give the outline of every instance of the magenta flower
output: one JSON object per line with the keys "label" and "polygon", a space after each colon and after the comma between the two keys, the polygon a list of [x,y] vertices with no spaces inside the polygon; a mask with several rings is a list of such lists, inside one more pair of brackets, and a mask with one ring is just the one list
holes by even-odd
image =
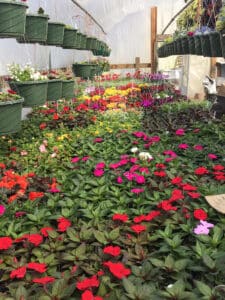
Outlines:
{"label": "magenta flower", "polygon": [[103,169],[105,167],[105,163],[103,162],[99,162],[101,163],[96,164],[95,168],[98,169]]}
{"label": "magenta flower", "polygon": [[104,174],[104,170],[100,169],[95,169],[94,172],[94,176],[99,177],[100,177]]}
{"label": "magenta flower", "polygon": [[175,134],[179,136],[183,136],[185,133],[184,129],[180,128],[177,130],[176,130]]}
{"label": "magenta flower", "polygon": [[123,182],[123,181],[122,177],[118,176],[120,177],[117,177],[117,182],[118,184],[122,184]]}
{"label": "magenta flower", "polygon": [[5,212],[6,209],[4,205],[0,205],[0,216],[2,216]]}
{"label": "magenta flower", "polygon": [[74,163],[78,162],[80,159],[79,157],[75,157],[71,159],[71,162]]}
{"label": "magenta flower", "polygon": [[203,150],[203,146],[201,145],[195,145],[193,148],[198,151],[202,151]]}
{"label": "magenta flower", "polygon": [[131,159],[130,157],[130,162],[132,163],[136,163],[138,159],[136,157],[132,157]]}
{"label": "magenta flower", "polygon": [[178,147],[179,149],[183,149],[184,150],[188,148],[189,148],[188,144],[182,143],[184,144],[179,144]]}
{"label": "magenta flower", "polygon": [[51,193],[59,193],[60,191],[60,190],[56,188],[52,188],[48,191]]}
{"label": "magenta flower", "polygon": [[99,138],[95,138],[94,141],[94,143],[100,143],[104,141],[103,138],[97,137]]}
{"label": "magenta flower", "polygon": [[131,192],[137,194],[139,194],[145,191],[144,190],[143,188],[133,188],[135,189],[131,189]]}
{"label": "magenta flower", "polygon": [[138,184],[144,184],[145,182],[145,177],[142,175],[137,175],[135,179]]}
{"label": "magenta flower", "polygon": [[86,161],[89,160],[90,157],[88,156],[84,156],[82,159],[82,161]]}
{"label": "magenta flower", "polygon": [[135,174],[130,172],[125,172],[123,175],[128,179],[126,180],[132,181],[135,176]]}
{"label": "magenta flower", "polygon": [[216,160],[218,158],[217,155],[213,154],[209,153],[211,154],[208,154],[208,158],[212,160]]}

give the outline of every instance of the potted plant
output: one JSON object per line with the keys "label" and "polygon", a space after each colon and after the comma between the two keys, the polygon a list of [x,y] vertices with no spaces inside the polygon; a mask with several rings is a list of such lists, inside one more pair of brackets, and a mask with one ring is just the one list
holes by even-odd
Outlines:
{"label": "potted plant", "polygon": [[52,70],[48,72],[50,73],[42,73],[42,74],[47,76],[49,80],[48,82],[47,97],[47,101],[56,101],[60,99],[61,99],[62,95],[62,81],[60,77],[60,75],[57,71],[53,70]]}
{"label": "potted plant", "polygon": [[0,0],[0,38],[2,38],[23,37],[25,33],[25,32],[26,10],[28,6],[23,2],[6,0]]}
{"label": "potted plant", "polygon": [[24,38],[21,38],[17,39],[18,42],[23,43],[46,43],[47,39],[48,27],[48,19],[49,19],[48,15],[44,14],[44,10],[40,7],[37,14],[27,14],[26,17],[26,26]]}
{"label": "potted plant", "polygon": [[223,57],[225,57],[225,7],[224,5],[221,9],[216,22],[216,29],[219,33],[220,31],[221,48]]}
{"label": "potted plant", "polygon": [[11,90],[6,90],[8,91],[4,91],[0,92],[0,135],[2,135],[19,131],[21,127],[21,122],[22,104],[24,100],[21,96],[17,95],[15,91]]}
{"label": "potted plant", "polygon": [[48,45],[61,46],[63,45],[64,37],[65,24],[57,22],[48,22],[48,26],[47,39],[46,44]]}
{"label": "potted plant", "polygon": [[38,105],[43,105],[47,98],[48,79],[47,76],[43,75],[28,64],[22,67],[17,64],[13,64],[8,66],[9,74],[10,74],[9,83],[10,87],[14,90],[20,95],[24,98],[24,107],[32,107]]}
{"label": "potted plant", "polygon": [[74,98],[74,79],[72,73],[69,71],[59,71],[58,74],[58,79],[59,77],[62,81],[62,95],[61,97],[67,100],[67,99],[71,99]]}
{"label": "potted plant", "polygon": [[95,64],[93,63],[88,62],[85,62],[81,63],[75,63],[72,65],[72,69],[74,74],[76,77],[80,77],[84,79],[92,79],[93,77],[93,72],[92,72],[95,67]]}
{"label": "potted plant", "polygon": [[64,30],[64,36],[63,40],[62,47],[66,49],[77,49],[80,45],[79,37],[77,35],[77,29],[73,28],[72,27],[67,25]]}

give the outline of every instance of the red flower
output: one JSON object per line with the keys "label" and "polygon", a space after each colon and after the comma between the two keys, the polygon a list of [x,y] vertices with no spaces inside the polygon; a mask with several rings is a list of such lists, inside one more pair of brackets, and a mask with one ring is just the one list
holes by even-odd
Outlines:
{"label": "red flower", "polygon": [[121,251],[121,248],[118,246],[113,247],[115,246],[108,246],[103,249],[103,253],[108,254],[109,254],[115,257],[120,255]]}
{"label": "red flower", "polygon": [[96,275],[95,275],[90,278],[85,278],[85,279],[81,281],[76,284],[77,289],[82,290],[83,290],[93,287],[98,287],[100,283],[99,284],[99,280],[98,280]]}
{"label": "red flower", "polygon": [[194,211],[194,215],[195,219],[202,220],[206,220],[208,216],[206,212],[202,209],[195,209]]}
{"label": "red flower", "polygon": [[214,165],[213,168],[215,171],[220,171],[225,169],[225,167],[221,165]]}
{"label": "red flower", "polygon": [[74,265],[71,270],[71,274],[73,274],[77,271],[78,267],[77,265]]}
{"label": "red flower", "polygon": [[11,279],[16,278],[24,278],[24,277],[26,273],[26,267],[24,266],[22,267],[21,267],[12,271],[11,270],[10,277]]}
{"label": "red flower", "polygon": [[42,130],[46,128],[47,126],[47,124],[45,123],[41,123],[39,126],[40,129]]}
{"label": "red flower", "polygon": [[48,231],[50,231],[55,230],[53,228],[49,227],[45,227],[40,230],[41,233],[44,237],[48,237]]}
{"label": "red flower", "polygon": [[103,265],[108,267],[111,273],[116,277],[120,279],[122,279],[122,278],[127,276],[130,275],[131,271],[130,269],[125,268],[123,264],[121,263],[114,263],[110,261],[106,262],[104,262]]}
{"label": "red flower", "polygon": [[46,272],[47,268],[47,265],[44,263],[38,263],[32,262],[27,264],[27,268],[30,269],[34,270],[40,273],[42,273]]}
{"label": "red flower", "polygon": [[68,229],[67,228],[71,226],[71,221],[70,221],[67,219],[63,217],[62,217],[57,220],[58,224],[58,231],[63,232],[64,232]]}
{"label": "red flower", "polygon": [[0,169],[5,169],[6,167],[7,166],[3,163],[0,163]]}
{"label": "red flower", "polygon": [[163,209],[165,211],[169,211],[171,210],[176,211],[177,209],[177,207],[172,206],[169,200],[165,200],[161,202],[158,206],[158,207]]}
{"label": "red flower", "polygon": [[38,234],[29,234],[27,238],[29,242],[36,246],[40,245],[43,241],[43,239],[42,235]]}
{"label": "red flower", "polygon": [[10,89],[6,91],[10,94],[16,94],[16,92]]}
{"label": "red flower", "polygon": [[13,240],[9,237],[0,237],[0,250],[5,250],[9,249],[12,245]]}
{"label": "red flower", "polygon": [[135,225],[131,226],[131,228],[135,233],[139,233],[146,230],[146,226],[144,225]]}
{"label": "red flower", "polygon": [[202,195],[200,193],[194,192],[189,192],[187,193],[191,198],[195,199],[200,197]]}
{"label": "red flower", "polygon": [[165,177],[166,176],[166,172],[164,171],[156,171],[155,170],[154,175],[160,177]]}
{"label": "red flower", "polygon": [[161,214],[160,211],[153,211],[151,212],[147,215],[145,217],[145,221],[150,221]]}
{"label": "red flower", "polygon": [[182,199],[184,199],[184,196],[181,190],[177,189],[176,189],[172,191],[172,194],[170,198],[170,201],[174,201]]}
{"label": "red flower", "polygon": [[195,191],[198,189],[196,187],[188,184],[185,184],[182,186],[183,190],[188,191]]}
{"label": "red flower", "polygon": [[182,178],[180,177],[176,177],[172,179],[171,182],[171,183],[176,185],[177,183],[178,185],[182,182]]}
{"label": "red flower", "polygon": [[157,165],[156,163],[156,168],[162,169],[166,169],[166,165],[162,164],[163,163],[158,163]]}
{"label": "red flower", "polygon": [[86,290],[83,294],[82,292],[81,300],[103,300],[103,298],[99,296],[94,296],[92,292],[88,290]]}
{"label": "red flower", "polygon": [[145,215],[139,215],[141,216],[134,217],[133,221],[135,222],[133,223],[140,223],[145,220]]}
{"label": "red flower", "polygon": [[33,201],[37,199],[38,198],[40,198],[44,196],[44,193],[42,192],[30,192],[29,195],[29,200]]}
{"label": "red flower", "polygon": [[35,283],[46,284],[51,283],[55,281],[55,279],[56,278],[47,276],[45,277],[39,278],[35,278],[31,281]]}
{"label": "red flower", "polygon": [[58,114],[56,113],[54,113],[53,118],[53,120],[58,120],[60,118]]}
{"label": "red flower", "polygon": [[196,169],[195,170],[195,174],[198,175],[202,175],[207,174],[210,172],[204,167],[200,167]]}
{"label": "red flower", "polygon": [[128,216],[125,214],[114,214],[112,218],[115,222],[117,220],[123,222],[129,221],[128,220]]}

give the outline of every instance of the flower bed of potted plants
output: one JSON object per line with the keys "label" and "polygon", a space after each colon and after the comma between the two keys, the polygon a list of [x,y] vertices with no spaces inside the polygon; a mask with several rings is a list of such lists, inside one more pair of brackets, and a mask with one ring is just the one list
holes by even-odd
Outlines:
{"label": "flower bed of potted plants", "polygon": [[27,7],[26,3],[18,1],[14,1],[2,0],[0,2],[0,38],[4,38],[9,37],[9,38],[16,37],[23,37],[25,33],[26,11]]}
{"label": "flower bed of potted plants", "polygon": [[7,91],[0,92],[0,135],[3,135],[18,132],[21,128],[21,122],[22,104],[25,100],[18,95],[15,92],[11,90],[7,90]]}
{"label": "flower bed of potted plants", "polygon": [[[224,275],[224,244],[223,240],[224,216],[210,207],[204,199],[204,194],[224,192],[225,167],[223,160],[223,152],[224,124],[210,120],[210,123],[198,120],[184,127],[178,127],[174,119],[174,127],[169,131],[151,132],[151,127],[142,128],[142,111],[129,111],[123,112],[110,110],[96,115],[95,121],[85,128],[77,127],[73,129],[60,126],[53,130],[43,126],[36,127],[37,114],[23,124],[24,131],[13,139],[5,137],[1,139],[0,160],[0,185],[4,191],[1,195],[0,223],[4,224],[0,240],[1,262],[1,297],[27,297],[32,300],[36,298],[86,299],[90,298],[119,300],[137,298],[141,300],[152,299],[196,299],[211,296],[219,300],[223,300],[223,292],[218,288]],[[182,120],[183,109],[179,103],[168,109],[173,112],[175,119]],[[165,109],[161,106],[158,113]],[[30,135],[32,131],[32,144]]]}
{"label": "flower bed of potted plants", "polygon": [[47,94],[48,82],[47,76],[43,75],[28,64],[22,67],[17,64],[13,64],[8,66],[10,77],[8,78],[10,87],[18,93],[24,100],[23,106],[28,107],[32,107],[38,105],[42,105],[46,102],[47,98]]}

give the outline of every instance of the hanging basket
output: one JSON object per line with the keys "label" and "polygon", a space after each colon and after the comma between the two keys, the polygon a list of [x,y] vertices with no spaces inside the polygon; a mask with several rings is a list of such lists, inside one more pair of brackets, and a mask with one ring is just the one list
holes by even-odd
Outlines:
{"label": "hanging basket", "polygon": [[211,46],[210,41],[209,34],[203,34],[205,35],[201,35],[200,37],[202,49],[202,55],[206,57],[212,57]]}
{"label": "hanging basket", "polygon": [[63,23],[52,22],[48,22],[47,43],[46,41],[47,46],[48,45],[52,45],[59,46],[63,45],[64,36],[64,32],[65,26]]}
{"label": "hanging basket", "polygon": [[24,38],[20,38],[16,40],[20,43],[46,43],[47,39],[48,25],[48,15],[34,14],[27,14],[26,17],[26,25],[25,34]]}
{"label": "hanging basket", "polygon": [[223,57],[225,58],[225,30],[222,30],[220,33],[221,48]]}
{"label": "hanging basket", "polygon": [[64,35],[62,47],[66,49],[77,49],[78,44],[77,35],[77,30],[73,28],[65,28],[64,33]]}
{"label": "hanging basket", "polygon": [[196,54],[195,51],[195,41],[193,36],[189,36],[188,38],[189,48],[189,54],[195,55]]}
{"label": "hanging basket", "polygon": [[87,38],[86,45],[86,49],[89,50],[95,50],[96,48],[96,38],[88,37]]}
{"label": "hanging basket", "polygon": [[189,43],[188,36],[187,38],[186,36],[181,39],[182,50],[184,55],[190,54]]}
{"label": "hanging basket", "polygon": [[93,78],[93,70],[91,70],[95,68],[95,65],[93,64],[73,64],[72,67],[73,72],[76,77],[80,77],[84,79],[88,79],[89,77],[89,79]]}
{"label": "hanging basket", "polygon": [[194,36],[195,48],[195,54],[198,55],[202,55],[202,49],[200,35],[196,35]]}
{"label": "hanging basket", "polygon": [[69,99],[75,98],[74,97],[74,80],[63,80],[62,83],[62,98]]}
{"label": "hanging basket", "polygon": [[182,45],[181,38],[178,38],[176,41],[176,45],[177,53],[178,55],[182,55],[183,54],[183,50]]}
{"label": "hanging basket", "polygon": [[16,82],[10,81],[9,84],[11,88],[24,98],[24,102],[23,106],[26,107],[31,107],[43,105],[45,104],[47,97],[47,95],[48,81],[34,81],[20,82]]}
{"label": "hanging basket", "polygon": [[62,80],[58,79],[53,79],[55,80],[49,80],[48,82],[47,97],[47,101],[56,101],[60,99],[61,99],[62,95]]}
{"label": "hanging basket", "polygon": [[25,100],[21,98],[16,100],[6,101],[4,102],[0,101],[0,135],[3,135],[20,131],[21,127],[22,104]]}
{"label": "hanging basket", "polygon": [[14,2],[12,1],[0,0],[0,38],[4,38],[23,37],[25,33],[26,12],[27,7],[27,5],[23,3]]}
{"label": "hanging basket", "polygon": [[209,34],[209,38],[211,47],[211,51],[212,57],[221,57],[223,56],[222,51],[221,45],[220,36],[219,32],[212,32]]}

